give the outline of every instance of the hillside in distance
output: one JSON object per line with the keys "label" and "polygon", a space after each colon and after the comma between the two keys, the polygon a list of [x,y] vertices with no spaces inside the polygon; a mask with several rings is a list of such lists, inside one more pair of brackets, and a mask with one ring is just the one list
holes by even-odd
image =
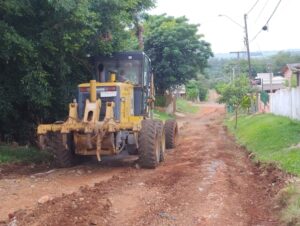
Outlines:
{"label": "hillside in distance", "polygon": [[[300,54],[300,49],[288,49],[286,50],[282,50],[264,51],[259,51],[251,52],[251,57],[254,58],[260,58],[269,57],[275,55],[281,51],[288,52],[296,54]],[[229,52],[227,53],[214,53],[214,58],[225,59],[237,58],[237,53]],[[243,59],[247,58],[247,54],[246,52],[242,52],[241,54],[240,52],[240,58]]]}

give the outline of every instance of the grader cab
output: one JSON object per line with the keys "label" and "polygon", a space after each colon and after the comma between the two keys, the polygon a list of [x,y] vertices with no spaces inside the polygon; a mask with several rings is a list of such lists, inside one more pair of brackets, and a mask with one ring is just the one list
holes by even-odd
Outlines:
{"label": "grader cab", "polygon": [[87,83],[80,84],[78,87],[78,99],[69,104],[69,115],[66,121],[62,122],[61,121],[51,124],[42,124],[38,126],[37,131],[40,147],[44,149],[50,149],[55,155],[57,162],[60,167],[68,167],[74,165],[83,155],[95,155],[100,162],[101,156],[110,155],[116,155],[123,151],[128,151],[129,154],[135,154],[139,156],[138,161],[141,167],[148,168],[155,168],[160,162],[164,160],[165,148],[175,148],[178,131],[176,120],[167,120],[164,125],[162,121],[153,119],[152,112],[154,105],[154,86],[150,60],[146,54],[142,52],[124,52],[114,54],[110,56],[98,56],[92,58],[95,70],[94,75],[94,79]]}

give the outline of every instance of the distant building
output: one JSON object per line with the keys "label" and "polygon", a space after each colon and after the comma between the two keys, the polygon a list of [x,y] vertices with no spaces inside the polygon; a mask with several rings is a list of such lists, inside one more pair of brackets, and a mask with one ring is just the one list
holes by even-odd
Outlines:
{"label": "distant building", "polygon": [[284,78],[281,76],[274,76],[273,73],[257,73],[257,75],[255,79],[256,81],[260,81],[261,82],[256,82],[257,85],[256,86],[258,90],[262,90],[268,92],[274,92],[277,90],[285,88],[285,78]]}
{"label": "distant building", "polygon": [[186,90],[185,85],[180,85],[182,86],[177,87],[174,93],[175,93],[176,97],[180,97],[185,98],[186,96]]}
{"label": "distant building", "polygon": [[297,75],[296,76],[297,82],[297,86],[300,86],[300,63],[294,63],[292,64],[285,64],[287,65],[283,67],[282,72],[284,77],[289,83],[290,85],[291,83],[291,79],[293,74]]}

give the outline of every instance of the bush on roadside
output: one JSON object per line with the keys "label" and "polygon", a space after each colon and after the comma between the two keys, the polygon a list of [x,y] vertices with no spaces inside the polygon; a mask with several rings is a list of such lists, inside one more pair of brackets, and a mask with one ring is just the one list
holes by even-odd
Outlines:
{"label": "bush on roadside", "polygon": [[176,101],[176,111],[183,113],[197,113],[199,111],[199,107],[191,104],[191,103],[186,100],[181,98],[177,98]]}
{"label": "bush on roadside", "polygon": [[51,161],[52,157],[52,156],[49,152],[39,150],[33,147],[20,146],[16,147],[5,145],[1,145],[0,148],[0,164],[7,163],[40,163],[47,162]]}
{"label": "bush on roadside", "polygon": [[161,95],[157,95],[156,97],[155,95],[155,106],[162,107],[166,107],[166,97]]}

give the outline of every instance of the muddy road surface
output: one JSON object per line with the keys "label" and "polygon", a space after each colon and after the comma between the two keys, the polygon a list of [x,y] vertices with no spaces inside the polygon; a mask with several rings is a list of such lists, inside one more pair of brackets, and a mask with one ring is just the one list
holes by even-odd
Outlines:
{"label": "muddy road surface", "polygon": [[265,171],[251,163],[247,152],[235,144],[234,140],[226,131],[222,123],[224,115],[224,106],[208,103],[200,106],[200,112],[195,115],[180,118],[181,126],[179,143],[176,149],[168,151],[165,162],[154,170],[136,169],[135,164],[135,159],[130,156],[122,156],[116,159],[107,159],[102,165],[93,162],[67,169],[53,169],[43,172],[21,175],[4,175],[0,181],[0,216],[3,224],[7,223],[8,214],[15,225],[117,225],[140,225],[188,225],[279,225],[274,208],[273,198],[283,182],[278,175],[271,170]]}

